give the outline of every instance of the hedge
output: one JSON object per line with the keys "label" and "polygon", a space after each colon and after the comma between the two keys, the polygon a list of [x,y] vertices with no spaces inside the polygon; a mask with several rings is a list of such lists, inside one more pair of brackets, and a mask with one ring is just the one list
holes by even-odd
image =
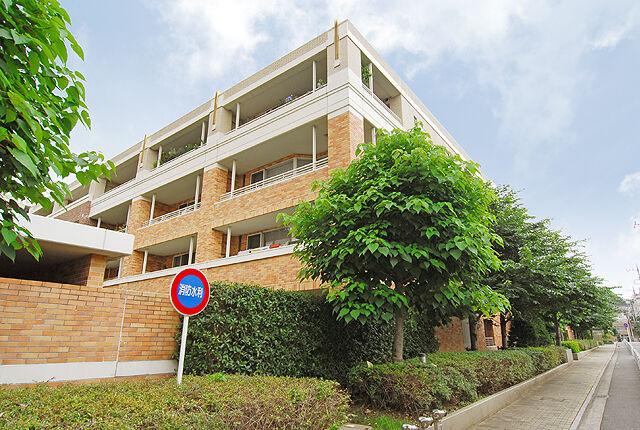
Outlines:
{"label": "hedge", "polygon": [[[185,372],[193,374],[204,374],[218,372],[252,374],[257,373],[286,376],[309,377],[319,377],[345,382],[349,369],[366,361],[378,363],[390,360],[394,323],[374,322],[363,325],[357,322],[347,324],[337,321],[330,305],[326,303],[323,295],[269,289],[256,286],[215,282],[211,284],[211,299],[206,309],[196,317],[190,319],[185,362]],[[438,346],[433,327],[427,320],[413,317],[406,325],[404,354],[414,356],[421,352],[431,352],[437,350]]]}
{"label": "hedge", "polygon": [[230,376],[218,375],[186,376],[181,386],[177,386],[175,379],[163,380],[131,381],[85,385],[70,384],[53,387],[42,384],[24,388],[5,390],[0,398],[0,428],[60,428],[177,429],[208,428],[218,429],[273,428],[292,428],[319,429],[336,428],[346,420],[349,398],[334,382],[308,378],[302,379],[279,377],[234,375]]}
{"label": "hedge", "polygon": [[568,341],[562,341],[561,344],[565,347],[571,349],[573,353],[576,353],[590,349],[598,346],[598,341],[591,339],[575,339]]}
{"label": "hedge", "polygon": [[371,365],[360,365],[351,372],[349,385],[353,394],[366,404],[376,408],[389,409],[405,413],[418,413],[435,408],[455,409],[478,399],[514,385],[557,366],[566,360],[565,348],[553,347],[540,347],[498,351],[443,352],[428,354],[426,364],[411,360],[402,364],[390,363]]}

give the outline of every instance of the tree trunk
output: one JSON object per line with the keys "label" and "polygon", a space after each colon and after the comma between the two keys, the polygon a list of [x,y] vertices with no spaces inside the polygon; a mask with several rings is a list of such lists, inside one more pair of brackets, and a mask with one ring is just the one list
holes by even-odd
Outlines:
{"label": "tree trunk", "polygon": [[470,333],[470,344],[471,344],[470,348],[473,352],[474,351],[478,350],[477,339],[477,317],[474,315],[472,315],[468,317]]}
{"label": "tree trunk", "polygon": [[508,345],[508,334],[506,324],[507,326],[507,319],[504,313],[500,313],[501,338],[502,342],[502,347],[507,349]]}
{"label": "tree trunk", "polygon": [[556,321],[555,320],[554,325],[556,334],[555,345],[557,346],[561,346],[560,331],[560,327],[558,322]]}
{"label": "tree trunk", "polygon": [[395,331],[393,344],[392,351],[392,358],[393,362],[398,363],[403,362],[403,355],[404,333],[404,324],[406,316],[403,312],[397,312],[395,316]]}

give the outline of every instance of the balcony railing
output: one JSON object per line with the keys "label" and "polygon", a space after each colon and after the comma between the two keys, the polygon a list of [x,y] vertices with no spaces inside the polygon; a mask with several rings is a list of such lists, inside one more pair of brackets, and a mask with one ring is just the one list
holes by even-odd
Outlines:
{"label": "balcony railing", "polygon": [[136,179],[135,175],[134,177],[120,184],[116,185],[116,186],[105,191],[102,195],[104,195],[110,193],[115,190],[116,190],[125,185],[130,183]]}
{"label": "balcony railing", "polygon": [[[241,128],[267,115],[288,105],[293,102],[301,99],[315,92],[319,89],[324,87],[328,84],[325,81],[325,83],[318,85],[315,90],[309,91],[300,95],[291,95],[286,98],[281,100],[280,104],[267,109],[261,113],[258,114],[250,118],[245,122],[239,125],[238,128]],[[232,128],[229,133],[233,132],[237,128]]]}
{"label": "balcony railing", "polygon": [[323,158],[316,160],[315,166],[311,163],[305,165],[297,168],[277,175],[235,190],[221,195],[220,201],[224,201],[238,196],[243,195],[262,188],[294,178],[325,167],[328,165],[328,157],[323,157]]}
{"label": "balcony railing", "polygon": [[143,222],[142,228],[150,226],[159,223],[182,216],[200,209],[202,203],[198,202],[177,210]]}
{"label": "balcony railing", "polygon": [[366,91],[367,92],[372,95],[374,99],[376,99],[389,113],[393,115],[394,118],[401,122],[401,121],[397,114],[391,110],[391,108],[374,93],[368,86],[363,83],[363,87]]}

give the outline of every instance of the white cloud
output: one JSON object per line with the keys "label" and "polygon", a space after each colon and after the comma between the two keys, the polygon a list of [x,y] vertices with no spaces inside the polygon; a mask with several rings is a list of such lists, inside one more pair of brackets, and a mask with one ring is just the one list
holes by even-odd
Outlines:
{"label": "white cloud", "polygon": [[640,190],[640,171],[634,173],[628,174],[624,177],[619,186],[618,191],[621,192],[632,192]]}
{"label": "white cloud", "polygon": [[143,0],[167,22],[170,36],[178,42],[178,48],[169,58],[174,67],[187,68],[190,78],[208,81],[219,78],[232,83],[256,70],[254,59],[264,48],[284,53],[330,27],[334,18],[351,20],[382,54],[389,55],[400,52],[408,54],[402,74],[411,78],[421,71],[432,72],[444,64],[462,63],[474,71],[473,79],[498,93],[500,101],[493,107],[504,140],[532,151],[543,145],[550,149],[568,138],[578,98],[591,81],[591,72],[583,66],[586,56],[597,49],[614,46],[637,31],[639,4],[630,0],[616,3],[593,1],[576,2],[491,0],[482,2],[454,1],[384,1],[328,0],[324,3],[288,0],[268,2],[253,0],[224,1],[192,0]]}

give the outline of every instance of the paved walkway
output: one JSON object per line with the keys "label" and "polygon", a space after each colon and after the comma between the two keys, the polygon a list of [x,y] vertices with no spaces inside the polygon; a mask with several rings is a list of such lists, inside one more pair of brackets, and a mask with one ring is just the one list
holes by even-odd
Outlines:
{"label": "paved walkway", "polygon": [[569,429],[583,405],[593,386],[611,357],[615,349],[613,345],[605,345],[586,355],[580,360],[568,366],[543,384],[535,388],[513,403],[472,428],[478,430],[550,430]]}
{"label": "paved walkway", "polygon": [[[640,429],[640,372],[634,358],[625,343],[617,343],[617,359],[614,366],[608,395],[600,429],[605,430],[632,429]],[[632,344],[637,351],[640,346],[639,343]]]}

